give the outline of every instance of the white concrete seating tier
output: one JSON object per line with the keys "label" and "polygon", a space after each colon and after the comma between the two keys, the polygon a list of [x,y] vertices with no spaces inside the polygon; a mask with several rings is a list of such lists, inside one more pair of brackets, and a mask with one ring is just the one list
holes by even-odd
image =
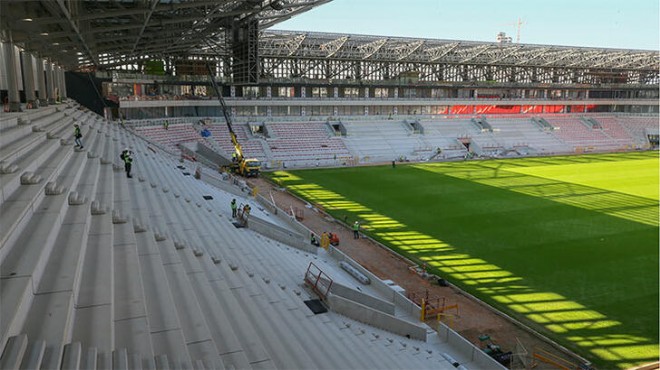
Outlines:
{"label": "white concrete seating tier", "polygon": [[413,134],[405,127],[403,122],[395,120],[375,120],[373,121],[365,120],[363,121],[342,121],[343,125],[346,127],[347,135],[344,140],[349,150],[363,162],[380,161],[389,161],[403,157],[414,160],[419,160],[429,157],[431,152],[436,148],[431,147],[423,140],[422,135]]}
{"label": "white concrete seating tier", "polygon": [[167,130],[162,125],[144,126],[140,126],[133,128],[137,133],[142,135],[149,140],[165,146],[174,152],[178,153],[179,150],[176,144],[187,142],[203,141],[199,133],[193,128],[191,124],[174,124],[169,126]]}
{"label": "white concrete seating tier", "polygon": [[[239,143],[243,150],[245,158],[256,158],[261,160],[266,159],[266,156],[261,139],[248,137],[246,131],[248,128],[246,124],[234,123],[232,127]],[[205,127],[213,134],[208,138],[213,140],[228,154],[234,153],[234,147],[232,143],[228,128],[225,123],[217,121]]]}
{"label": "white concrete seating tier", "polygon": [[536,150],[538,153],[551,154],[572,152],[573,148],[548,132],[542,130],[529,119],[503,118],[496,117],[487,119],[494,130],[493,135],[501,146],[505,148],[513,148],[518,146],[525,145]]}
{"label": "white concrete seating tier", "polygon": [[646,137],[647,133],[658,133],[659,127],[659,116],[622,116],[615,116],[615,120],[628,132],[629,132],[638,147],[643,148],[648,147],[648,138]]}
{"label": "white concrete seating tier", "polygon": [[592,118],[601,124],[603,133],[614,140],[620,141],[623,144],[632,144],[634,140],[632,136],[619,122],[616,117],[612,116],[598,116]]}
{"label": "white concrete seating tier", "polygon": [[571,115],[553,115],[542,117],[556,128],[552,133],[557,137],[568,144],[574,147],[575,150],[601,150],[599,151],[622,149],[627,145],[609,137],[602,129],[596,129],[588,127],[584,122],[582,122],[579,116]]}
{"label": "white concrete seating tier", "polygon": [[[199,212],[199,207],[193,201],[189,202],[185,201],[185,195],[181,195],[177,198],[165,200],[173,197],[172,191],[166,192],[155,190],[152,194],[165,198],[160,201],[149,202],[149,204],[156,204],[171,205],[179,203],[179,210],[160,212],[161,214],[168,215],[176,214],[186,216],[168,220],[160,220],[160,222],[165,222],[169,226],[169,230],[177,232],[178,237],[185,238],[191,243],[182,250],[194,249],[201,244],[203,249],[204,240],[210,241],[216,241],[212,244],[219,244],[224,239],[232,237],[234,229],[229,223],[218,225],[212,222],[205,211]],[[273,261],[273,256],[260,253],[250,252],[250,246],[257,246],[261,243],[246,240],[242,242],[241,241],[231,242],[224,248],[218,251],[215,255],[221,255],[223,261],[229,260],[228,264],[232,264],[240,270],[246,266],[253,272],[247,272],[248,276],[256,271],[265,271],[260,276],[279,276],[286,275],[286,270],[292,270],[284,265],[284,271],[278,270],[271,273],[267,273],[267,266],[258,266],[262,257],[264,261],[269,261],[271,265],[279,265]],[[161,178],[168,176],[168,172],[172,176],[172,180],[176,180],[189,182],[190,181],[195,182],[189,177],[183,177],[176,173],[172,175],[171,171],[167,171],[159,170],[154,167],[149,166],[149,176],[156,176],[162,179],[159,181],[148,181],[152,183],[171,182]],[[228,289],[236,290],[243,286],[249,290],[254,288],[245,287],[245,282],[240,280],[233,280]],[[248,356],[253,361],[260,361],[259,350],[254,348],[248,351],[256,352]],[[200,225],[206,223],[208,227],[198,227],[195,231],[190,225]],[[264,311],[257,311],[254,315],[259,316],[264,315]],[[206,234],[212,234],[217,231],[216,237],[209,236],[205,237]],[[227,254],[227,250],[231,251],[234,250],[235,255]],[[184,189],[194,189],[194,186],[185,186]],[[299,268],[303,269],[307,262],[303,262]],[[253,292],[247,296],[252,297],[258,292]],[[225,302],[230,298],[224,297],[222,301]],[[180,219],[187,220],[187,222],[181,223]],[[251,335],[244,333],[242,337]],[[232,270],[227,268],[226,273],[227,273]],[[282,352],[275,350],[276,354]],[[193,194],[188,194],[193,198]],[[203,230],[200,235],[200,229]],[[263,252],[267,250],[260,249]],[[217,226],[227,225],[224,227]],[[247,233],[246,237],[251,234]],[[192,199],[198,199],[198,197]]]}
{"label": "white concrete seating tier", "polygon": [[325,123],[317,122],[291,122],[289,123],[267,123],[266,126],[270,136],[267,140],[268,145],[274,160],[281,160],[291,162],[295,161],[326,160],[350,156],[351,155],[341,138],[331,135]]}
{"label": "white concrete seating tier", "polygon": [[[332,312],[315,316],[302,301],[315,297],[302,286],[303,274],[311,260],[343,285],[359,284],[339,268],[336,261],[323,252],[316,256],[261,236],[249,229],[236,229],[231,222],[229,200],[235,197],[253,205],[254,215],[267,220],[273,218],[250,199],[223,192],[183,173],[176,158],[157,149],[147,149],[149,143],[127,131],[83,112],[75,117],[84,123],[85,151],[75,150],[69,145],[41,145],[31,149],[35,156],[48,152],[33,171],[60,186],[21,185],[9,192],[6,204],[21,197],[30,201],[8,210],[12,218],[22,212],[24,227],[12,226],[0,252],[1,368],[182,368],[186,369],[261,368],[454,368],[441,355],[445,351],[460,359],[460,351],[446,345],[412,340],[361,324]],[[127,178],[118,157],[125,146],[136,152],[132,179]],[[62,123],[62,139],[70,140],[71,128]],[[464,358],[465,366],[470,367],[469,355]],[[376,294],[368,285],[361,289]],[[24,209],[33,208],[29,216]]]}
{"label": "white concrete seating tier", "polygon": [[[259,317],[267,314],[262,310],[258,309],[254,310],[255,304],[251,301],[263,295],[271,295],[279,290],[275,286],[275,281],[280,279],[278,276],[283,274],[277,272],[293,257],[282,259],[282,255],[278,258],[279,253],[267,253],[273,246],[268,249],[261,247],[256,251],[251,251],[250,246],[259,246],[262,242],[251,240],[242,241],[238,240],[235,242],[231,242],[224,248],[216,252],[216,256],[220,255],[223,261],[229,261],[227,264],[221,263],[224,267],[222,280],[231,279],[228,286],[222,289],[229,291],[240,292],[246,289],[251,292],[242,298],[252,303],[240,305],[240,307],[252,308],[254,319],[247,321],[255,322],[263,324],[264,319]],[[230,238],[235,234],[231,232],[236,230],[228,223],[222,223],[221,227],[210,225],[203,234],[209,233],[212,234],[217,231],[217,237],[209,237],[209,241],[215,240],[215,244],[222,243],[223,239]],[[190,220],[191,224],[201,224],[208,223],[209,217],[197,212],[187,213],[186,220]],[[275,360],[275,364],[282,363],[278,367],[309,367],[309,363],[299,363],[292,362],[293,360],[286,357],[282,357]],[[274,280],[270,283],[275,290],[267,289],[262,294],[253,284],[245,285],[251,281],[255,281],[259,284],[265,284],[264,277]],[[178,203],[185,208],[200,208],[190,202],[187,202],[180,197],[177,203],[176,197],[173,201],[149,202],[157,204],[173,204]],[[265,361],[261,357],[266,355],[263,351],[253,347],[246,356],[255,361]],[[247,268],[246,275],[237,280],[231,276],[240,272],[231,272],[233,270],[226,267],[229,265],[237,266],[237,271],[241,271]],[[289,313],[294,309],[305,309],[299,303],[293,305],[285,304]],[[187,240],[191,240],[192,246],[188,246],[181,251],[196,247],[193,241],[195,234],[187,235]],[[275,295],[267,300],[273,304],[278,303],[282,300]],[[157,191],[154,194],[165,198],[173,196],[168,193]],[[243,331],[246,329],[238,327],[242,334],[241,337],[249,337],[253,335]],[[274,348],[272,351],[277,354],[289,352]],[[274,341],[265,344],[266,348],[271,347],[279,341]],[[175,228],[178,223],[168,220],[167,224]],[[223,296],[222,302],[232,301],[230,296]],[[181,225],[180,232],[184,233],[189,226]],[[293,320],[290,325],[300,325],[301,320]],[[277,286],[288,287],[287,282],[280,282]],[[262,328],[261,332],[272,332],[273,329]],[[299,268],[303,269],[307,262],[303,261]],[[178,214],[187,212],[179,207]],[[266,320],[266,322],[280,322],[281,320]],[[256,270],[262,278],[258,279],[255,275]],[[280,335],[286,335],[288,331],[282,330]],[[295,344],[295,338],[287,341]],[[294,256],[298,254],[303,255],[298,251],[294,251]],[[244,238],[251,235],[243,233]],[[162,212],[166,214],[173,214],[173,212]],[[203,235],[201,235],[196,242],[199,242]],[[294,279],[293,286],[297,286]],[[258,240],[264,238],[257,236]],[[160,170],[159,175],[164,173]],[[262,263],[267,263],[264,265],[259,265]],[[285,314],[285,318],[290,316]]]}

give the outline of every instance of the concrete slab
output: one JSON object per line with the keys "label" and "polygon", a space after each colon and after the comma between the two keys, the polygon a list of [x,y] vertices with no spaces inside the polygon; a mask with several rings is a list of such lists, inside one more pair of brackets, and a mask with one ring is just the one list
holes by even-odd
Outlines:
{"label": "concrete slab", "polygon": [[174,304],[178,313],[179,321],[185,337],[186,343],[199,342],[211,339],[211,335],[196,297],[195,292],[192,287],[187,275],[181,264],[170,265],[164,266],[167,277],[172,294],[175,297]]}
{"label": "concrete slab", "polygon": [[175,306],[175,301],[172,295],[173,293],[170,289],[170,285],[159,255],[145,255],[139,257],[139,260],[148,318],[151,332],[157,332],[181,328],[180,324]]}
{"label": "concrete slab", "polygon": [[153,356],[153,350],[146,316],[141,317],[119,320],[115,320],[114,325],[115,337],[114,348],[125,348],[132,353],[139,353],[146,357],[149,356]]}
{"label": "concrete slab", "polygon": [[2,315],[0,322],[0,346],[4,346],[10,335],[17,335],[20,331],[33,298],[32,284],[30,277],[18,277],[14,278],[0,279],[0,311]]}
{"label": "concrete slab", "polygon": [[[80,275],[82,271],[82,264],[85,254],[85,249],[82,247],[86,244],[88,225],[83,223],[77,224],[67,224],[62,226],[55,242],[52,253],[49,259],[40,282],[37,289],[37,294],[61,291],[73,291],[79,282]],[[84,211],[82,207],[73,207]],[[87,212],[83,214],[91,217]]]}
{"label": "concrete slab", "polygon": [[71,291],[36,295],[29,310],[25,324],[22,331],[27,334],[29,338],[38,338],[46,341],[47,346],[64,343],[67,339],[68,334],[73,317],[72,313],[73,301],[73,295]]}
{"label": "concrete slab", "polygon": [[180,329],[170,330],[150,333],[151,339],[154,350],[154,355],[156,356],[166,354],[175,368],[180,368],[180,365],[176,367],[176,364],[189,363],[191,362],[190,356],[187,350],[183,333]]}
{"label": "concrete slab", "polygon": [[146,311],[143,293],[142,282],[139,263],[135,244],[124,244],[122,245],[113,247],[114,257],[114,296],[115,320],[121,320],[131,318],[146,317]]}
{"label": "concrete slab", "polygon": [[80,308],[98,305],[108,304],[112,304],[113,270],[113,259],[112,234],[94,234],[89,236],[83,266],[80,286],[77,299],[76,306]]}
{"label": "concrete slab", "polygon": [[85,344],[85,347],[93,347],[101,351],[107,352],[112,350],[114,342],[114,324],[112,316],[112,308],[110,304],[105,304],[75,309],[75,317],[73,325],[73,332],[71,340],[80,342]]}

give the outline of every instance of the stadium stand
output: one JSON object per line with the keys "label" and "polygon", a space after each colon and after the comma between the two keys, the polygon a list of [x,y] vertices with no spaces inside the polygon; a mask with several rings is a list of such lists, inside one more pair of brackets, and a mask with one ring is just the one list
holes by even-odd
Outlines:
{"label": "stadium stand", "polygon": [[492,135],[502,147],[512,150],[521,150],[520,154],[529,155],[539,154],[546,155],[557,153],[564,153],[568,152],[572,149],[567,145],[548,132],[541,129],[532,122],[529,118],[523,117],[514,118],[516,117],[505,118],[493,117],[488,120],[494,128],[494,132]]}
{"label": "stadium stand", "polygon": [[[492,368],[500,366],[481,351],[447,329],[438,333],[426,327],[427,341],[410,339],[332,312],[315,316],[303,302],[317,296],[302,286],[302,275],[311,261],[339,283],[350,288],[358,283],[337,266],[337,261],[327,252],[309,253],[232,224],[228,203],[235,194],[227,193],[193,178],[186,167],[195,164],[181,161],[125,129],[104,120],[70,101],[42,116],[0,115],[3,131],[21,130],[20,123],[34,118],[32,125],[45,130],[22,130],[14,135],[16,145],[3,149],[2,198],[3,239],[0,248],[0,283],[2,368],[396,368],[455,368],[446,358],[454,359],[466,368]],[[135,152],[134,179],[126,179],[118,154],[125,146]],[[238,197],[241,203],[252,203],[254,217],[282,228],[286,226],[248,197]],[[81,123],[86,150],[71,149],[73,121]],[[396,308],[395,318],[419,326],[407,309]],[[364,285],[361,291],[387,301],[393,298],[373,287]]]}
{"label": "stadium stand", "polygon": [[[0,89],[3,100],[0,127],[0,368],[154,369],[183,368],[379,368],[502,369],[484,352],[442,324],[433,329],[419,323],[418,307],[366,270],[372,284],[362,285],[337,265],[352,262],[337,250],[311,249],[303,226],[253,199],[244,181],[214,171],[236,150],[223,117],[231,117],[245,157],[259,159],[265,169],[324,166],[351,166],[395,160],[424,161],[649,149],[658,147],[658,50],[631,50],[272,30],[270,26],[328,2],[324,0],[225,1],[210,6],[208,1],[181,0],[170,1],[1,1]],[[328,312],[316,316],[305,303],[321,294],[302,285],[312,263],[337,284],[325,297]],[[247,228],[231,219],[228,203],[234,198],[252,207]],[[134,179],[127,179],[118,153],[127,147],[135,152]],[[373,307],[339,295],[340,285],[370,302],[380,301],[387,309]],[[73,147],[73,123],[82,126],[84,148]]]}
{"label": "stadium stand", "polygon": [[294,166],[334,165],[340,160],[351,155],[341,138],[334,135],[326,123],[314,122],[290,122],[284,123],[270,122],[265,124],[265,129],[268,135],[267,142],[272,155],[271,160],[284,162],[289,166]]}
{"label": "stadium stand", "polygon": [[193,127],[191,123],[171,124],[166,129],[160,124],[149,126],[145,125],[135,127],[135,131],[152,141],[156,142],[164,146],[173,152],[177,152],[178,148],[177,145],[181,143],[190,142],[202,141],[202,137],[200,135]]}
{"label": "stadium stand", "polygon": [[572,115],[551,115],[543,118],[555,128],[552,133],[567,144],[572,146],[575,152],[594,151],[604,151],[621,150],[625,149],[629,141],[624,144],[619,140],[614,139],[606,134],[601,128],[595,128],[581,118],[583,117]]}
{"label": "stadium stand", "polygon": [[[237,139],[240,142],[246,157],[251,158],[256,158],[262,160],[266,159],[267,155],[264,146],[263,140],[248,134],[249,128],[247,124],[243,123],[235,123],[234,128]],[[226,153],[230,154],[234,152],[234,148],[232,144],[228,128],[224,122],[220,119],[214,119],[210,125],[205,126],[212,134],[210,139],[216,142]]]}
{"label": "stadium stand", "polygon": [[598,116],[594,118],[607,127],[615,127],[613,131],[616,131],[615,135],[621,137],[625,137],[625,134],[620,131],[616,125],[618,124],[630,137],[635,148],[648,148],[649,144],[648,135],[658,135],[659,129],[658,116],[642,116],[620,115],[615,115],[611,116]]}
{"label": "stadium stand", "polygon": [[363,162],[381,162],[404,158],[411,160],[419,160],[430,155],[435,148],[430,147],[427,143],[422,140],[420,135],[413,133],[401,120],[359,120],[355,121],[342,121],[347,133],[344,139],[347,148],[357,157]]}

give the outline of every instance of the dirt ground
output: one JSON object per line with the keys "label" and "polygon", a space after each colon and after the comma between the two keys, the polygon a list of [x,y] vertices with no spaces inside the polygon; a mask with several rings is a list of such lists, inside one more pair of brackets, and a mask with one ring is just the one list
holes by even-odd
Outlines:
{"label": "dirt ground", "polygon": [[[444,287],[429,281],[410,271],[411,263],[369,239],[353,239],[352,231],[328,216],[305,207],[305,202],[262,178],[248,180],[250,186],[257,186],[259,193],[267,197],[271,193],[274,200],[281,209],[297,209],[304,210],[302,222],[305,226],[319,235],[324,231],[338,234],[341,242],[338,248],[380,278],[392,280],[407,291],[422,294],[428,289],[429,297],[444,297],[447,305],[458,304],[458,312],[452,310],[448,312],[457,315],[444,322],[476,346],[483,347],[478,337],[486,333],[505,351],[515,351],[516,338],[522,343],[529,353],[529,362],[536,369],[556,369],[556,367],[537,361],[532,361],[531,355],[534,350],[541,349],[576,364],[582,363],[578,358],[561,352],[550,344],[517,325],[471,298],[462,294],[460,290],[454,287]],[[436,327],[433,321],[427,321],[430,327]]]}

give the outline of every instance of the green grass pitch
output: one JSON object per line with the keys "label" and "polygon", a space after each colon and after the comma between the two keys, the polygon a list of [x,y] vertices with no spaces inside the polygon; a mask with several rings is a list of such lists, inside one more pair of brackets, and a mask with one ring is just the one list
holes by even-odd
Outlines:
{"label": "green grass pitch", "polygon": [[339,220],[360,220],[366,233],[401,254],[419,263],[425,263],[434,272],[586,357],[601,368],[623,368],[657,360],[659,327],[658,152],[630,153],[404,165],[277,172],[268,174],[274,181],[323,208]]}

